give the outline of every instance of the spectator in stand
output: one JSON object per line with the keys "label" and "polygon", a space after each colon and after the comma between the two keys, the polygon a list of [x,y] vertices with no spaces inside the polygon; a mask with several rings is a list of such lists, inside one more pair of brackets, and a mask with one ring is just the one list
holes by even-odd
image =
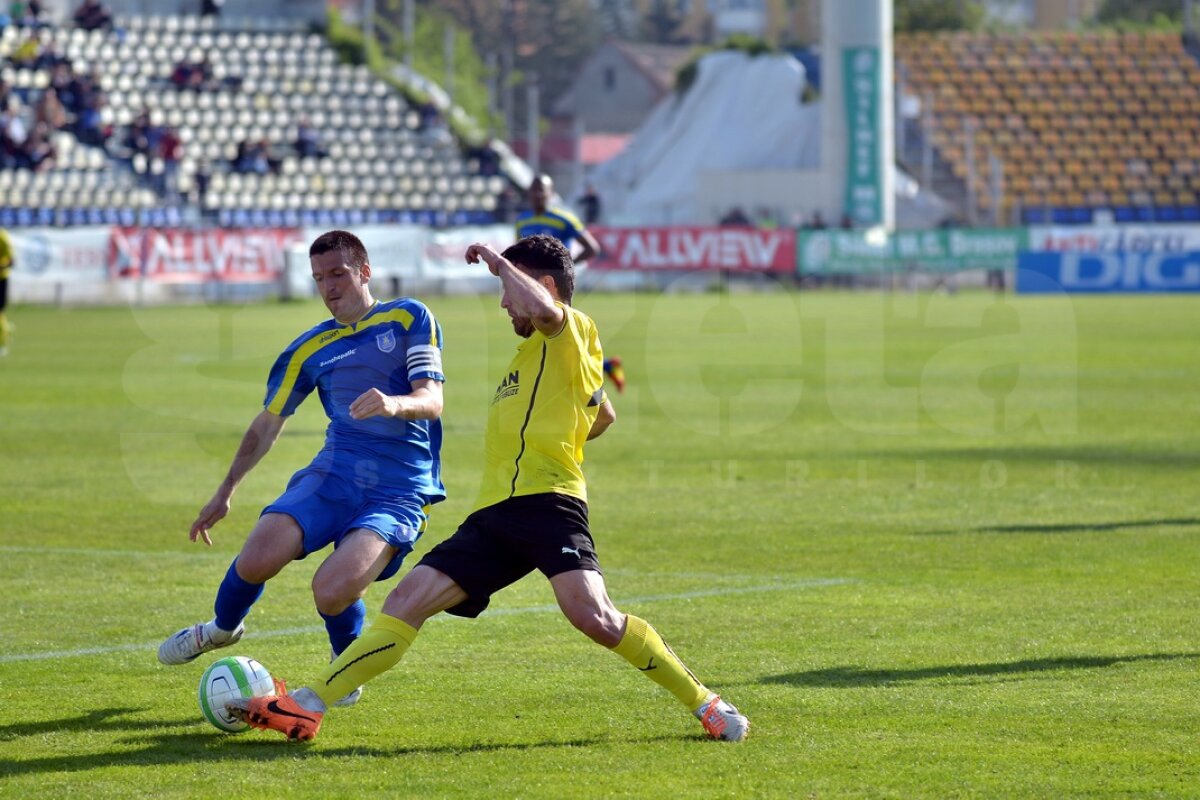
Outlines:
{"label": "spectator in stand", "polygon": [[85,0],[77,7],[73,15],[73,20],[76,27],[89,31],[98,30],[111,30],[113,26],[113,18],[111,12],[98,0]]}
{"label": "spectator in stand", "polygon": [[44,10],[42,4],[39,0],[28,0],[28,2],[18,0],[10,4],[9,16],[13,24],[23,27],[39,28],[46,24],[40,18]]}
{"label": "spectator in stand", "polygon": [[33,69],[41,54],[42,47],[39,39],[35,33],[30,33],[24,40],[11,51],[8,57],[9,62],[16,68]]}
{"label": "spectator in stand", "polygon": [[56,161],[56,151],[50,137],[50,131],[44,123],[37,123],[27,138],[22,149],[26,166],[36,172],[40,172],[53,167]]}
{"label": "spectator in stand", "polygon": [[839,226],[842,230],[851,230],[855,228],[854,220],[849,213],[844,212],[842,215]]}
{"label": "spectator in stand", "polygon": [[208,161],[200,161],[193,175],[193,188],[194,193],[192,198],[197,206],[203,208],[208,190],[211,180],[211,168]]}
{"label": "spectator in stand", "polygon": [[224,5],[224,0],[202,0],[200,14],[204,17],[219,17]]}
{"label": "spectator in stand", "polygon": [[239,173],[243,173],[251,171],[250,163],[251,155],[251,145],[249,140],[242,140],[237,145],[235,155],[231,165],[234,171]]}
{"label": "spectator in stand", "polygon": [[807,226],[809,229],[816,230],[823,230],[827,228],[827,225],[820,211],[815,210]]}
{"label": "spectator in stand", "polygon": [[74,111],[78,110],[79,102],[77,96],[79,76],[75,74],[68,63],[58,63],[51,70],[49,86],[55,90],[58,98],[68,110]]}
{"label": "spectator in stand", "polygon": [[77,113],[74,129],[77,138],[84,144],[98,147],[103,146],[110,134],[103,121],[102,109],[106,101],[103,95],[98,95],[93,102],[93,104],[83,108]]}
{"label": "spectator in stand", "polygon": [[265,137],[258,142],[258,156],[255,162],[255,171],[262,175],[270,173],[277,174],[281,167],[281,161],[272,155],[271,145],[268,139]]}
{"label": "spectator in stand", "polygon": [[151,151],[152,127],[149,110],[144,108],[130,124],[127,129],[123,144],[127,152],[126,158],[139,153],[148,155]]}
{"label": "spectator in stand", "polygon": [[33,68],[39,70],[51,70],[61,64],[66,64],[69,70],[70,67],[70,60],[58,52],[55,46],[51,43],[41,49],[33,63]]}
{"label": "spectator in stand", "polygon": [[6,109],[8,106],[9,100],[12,95],[12,90],[10,85],[0,76],[0,110]]}
{"label": "spectator in stand", "polygon": [[587,184],[584,194],[580,198],[579,203],[583,213],[585,224],[589,225],[597,223],[600,219],[602,206],[600,198],[593,185]]}
{"label": "spectator in stand", "polygon": [[260,175],[265,175],[278,169],[279,162],[271,157],[269,141],[264,138],[256,142],[245,140],[239,144],[233,167],[238,173],[254,173]]}
{"label": "spectator in stand", "polygon": [[3,145],[3,157],[6,166],[11,168],[27,166],[25,162],[24,146],[28,136],[28,130],[25,124],[19,97],[11,96],[0,117],[0,125],[2,125]]}
{"label": "spectator in stand", "polygon": [[183,145],[181,137],[174,128],[168,126],[163,129],[162,134],[158,142],[158,155],[163,164],[163,171],[157,178],[157,188],[160,193],[174,197],[178,191],[178,177],[179,163],[182,157]]}
{"label": "spectator in stand", "polygon": [[34,114],[35,124],[41,124],[46,126],[48,130],[53,131],[64,129],[68,127],[68,118],[67,111],[60,100],[54,87],[49,85],[42,93],[35,106]]}
{"label": "spectator in stand", "polygon": [[729,211],[719,220],[719,224],[723,226],[749,226],[752,224],[750,219],[740,207],[734,207]]}
{"label": "spectator in stand", "polygon": [[306,117],[301,117],[297,127],[297,133],[294,147],[298,155],[303,158],[326,158],[329,152],[322,146],[319,133],[311,124],[310,120]]}

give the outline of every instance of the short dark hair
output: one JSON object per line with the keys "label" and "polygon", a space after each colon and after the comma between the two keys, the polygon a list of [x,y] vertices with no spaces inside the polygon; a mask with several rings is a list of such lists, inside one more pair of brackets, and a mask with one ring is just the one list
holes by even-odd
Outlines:
{"label": "short dark hair", "polygon": [[574,288],[574,265],[570,253],[563,243],[553,236],[539,234],[522,238],[503,252],[502,256],[526,273],[537,279],[547,275],[552,276],[560,299],[569,305],[572,300]]}
{"label": "short dark hair", "polygon": [[320,235],[310,246],[309,254],[310,258],[333,251],[340,251],[347,265],[353,268],[361,270],[362,266],[368,263],[368,257],[366,249],[362,241],[352,233],[342,230],[333,230]]}

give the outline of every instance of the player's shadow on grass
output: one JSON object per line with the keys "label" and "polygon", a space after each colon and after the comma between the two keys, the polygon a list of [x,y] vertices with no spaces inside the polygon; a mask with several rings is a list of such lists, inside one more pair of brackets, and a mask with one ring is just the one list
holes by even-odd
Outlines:
{"label": "player's shadow on grass", "polygon": [[1104,668],[1127,663],[1200,659],[1200,653],[1164,653],[1116,656],[1068,656],[995,663],[947,665],[913,669],[867,669],[856,667],[839,667],[764,677],[759,683],[787,685],[801,687],[851,688],[885,686],[943,679],[982,678],[1001,676],[1020,676],[1049,672]]}
{"label": "player's shadow on grass", "polygon": [[[93,732],[111,730],[143,730],[157,728],[169,723],[128,719],[123,719],[124,715],[134,714],[144,710],[135,708],[109,708],[90,711],[79,716],[65,719],[22,722],[0,726],[0,742],[9,741],[23,737],[58,733]],[[182,724],[193,720],[181,720],[178,724]]]}
{"label": "player's shadow on grass", "polygon": [[[389,759],[406,756],[460,755],[469,753],[514,752],[545,749],[586,747],[614,743],[649,743],[665,741],[711,741],[698,735],[665,735],[617,742],[602,737],[544,741],[496,743],[483,742],[390,748],[347,746],[332,748],[285,742],[279,737],[265,738],[257,736],[233,738],[219,734],[213,735],[210,728],[199,734],[194,719],[166,722],[136,722],[125,726],[132,730],[186,725],[189,730],[153,735],[136,735],[118,740],[121,745],[149,745],[135,749],[22,759],[0,758],[0,779],[11,776],[47,773],[78,772],[115,767],[141,767],[173,764],[207,762],[227,764],[234,761],[259,762],[276,759],[342,759],[348,756]],[[48,730],[69,731],[72,727],[56,727],[56,723],[39,723],[40,729],[29,733],[40,733]],[[75,725],[79,720],[74,718],[62,721],[65,726]]]}
{"label": "player's shadow on grass", "polygon": [[914,461],[957,461],[978,462],[993,461],[1021,463],[1068,463],[1151,467],[1169,469],[1200,469],[1200,453],[1184,449],[1143,449],[1104,445],[1083,445],[1071,447],[1041,446],[1028,446],[1005,448],[934,448],[885,450],[872,453],[873,457]]}
{"label": "player's shadow on grass", "polygon": [[1165,518],[1161,519],[1133,520],[1112,522],[1049,524],[1016,524],[983,526],[966,529],[919,531],[917,535],[950,535],[965,532],[998,533],[1066,533],[1114,531],[1161,526],[1176,526],[1181,527],[1200,526],[1200,518]]}

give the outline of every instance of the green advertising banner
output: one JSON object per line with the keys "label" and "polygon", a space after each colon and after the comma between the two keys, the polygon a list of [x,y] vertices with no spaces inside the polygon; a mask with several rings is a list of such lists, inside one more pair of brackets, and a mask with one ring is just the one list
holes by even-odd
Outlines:
{"label": "green advertising banner", "polygon": [[874,47],[843,48],[842,60],[845,109],[847,125],[847,147],[848,155],[845,204],[844,210],[858,226],[867,227],[883,224],[882,141],[880,76],[881,68],[879,49]]}
{"label": "green advertising banner", "polygon": [[1028,230],[1023,228],[999,229],[945,229],[886,233],[871,231],[839,230],[801,231],[798,237],[798,268],[802,274],[860,273],[894,271],[911,269],[948,272],[969,269],[1015,269],[1018,254],[1028,246]]}

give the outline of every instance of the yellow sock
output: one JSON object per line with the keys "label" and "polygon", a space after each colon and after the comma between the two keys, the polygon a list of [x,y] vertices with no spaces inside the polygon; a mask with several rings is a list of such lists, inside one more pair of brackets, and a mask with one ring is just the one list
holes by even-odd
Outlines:
{"label": "yellow sock", "polygon": [[626,631],[622,639],[612,650],[627,660],[649,678],[671,692],[692,712],[699,708],[710,692],[682,662],[654,629],[645,621],[632,615],[627,615]]}
{"label": "yellow sock", "polygon": [[4,347],[7,346],[9,338],[10,327],[6,317],[6,312],[0,310],[0,347]]}
{"label": "yellow sock", "polygon": [[370,628],[366,631],[339,655],[310,687],[328,707],[334,702],[368,681],[391,668],[397,663],[417,636],[418,630],[397,618],[382,613]]}

